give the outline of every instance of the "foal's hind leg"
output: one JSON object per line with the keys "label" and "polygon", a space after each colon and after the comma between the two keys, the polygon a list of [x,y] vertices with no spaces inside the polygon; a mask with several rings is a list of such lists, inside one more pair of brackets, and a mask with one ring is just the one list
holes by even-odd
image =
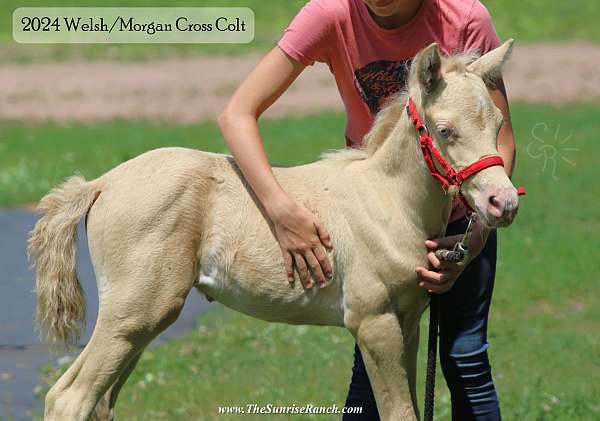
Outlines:
{"label": "foal's hind leg", "polygon": [[[194,271],[194,262],[191,255],[183,256],[172,247],[166,247],[162,250],[162,258],[153,262],[150,257],[136,256],[126,260],[137,262],[136,267],[124,271],[121,266],[117,273],[130,273],[127,277],[110,279],[108,274],[102,296],[98,320],[91,340],[74,363],[49,392],[46,398],[45,419],[55,421],[88,420],[98,402],[111,386],[118,386],[121,376],[126,380],[125,371],[135,360],[146,345],[163,330],[176,320],[183,306],[186,297],[193,285]],[[146,274],[135,268],[147,268]]]}
{"label": "foal's hind leg", "polygon": [[[46,398],[45,420],[87,420],[100,399],[113,384],[117,386],[121,376],[149,342],[176,319],[183,305],[184,297],[174,300],[174,305],[169,313],[149,311],[139,315],[139,319],[154,320],[152,328],[145,328],[139,329],[140,324],[134,317],[122,319],[118,317],[110,319],[100,318],[90,342],[66,374],[66,380],[62,379],[51,389]],[[123,324],[122,328],[116,328],[116,322]]]}
{"label": "foal's hind leg", "polygon": [[114,410],[119,393],[126,382],[128,378],[135,368],[143,352],[142,349],[132,360],[119,376],[115,383],[112,385],[100,400],[96,406],[92,419],[95,421],[112,421],[114,418]]}
{"label": "foal's hind leg", "polygon": [[137,346],[136,342],[123,338],[117,338],[111,335],[101,326],[94,332],[94,336],[86,348],[59,382],[51,388],[46,397],[45,420],[87,420],[96,404],[109,385],[118,377],[119,373],[127,364]]}

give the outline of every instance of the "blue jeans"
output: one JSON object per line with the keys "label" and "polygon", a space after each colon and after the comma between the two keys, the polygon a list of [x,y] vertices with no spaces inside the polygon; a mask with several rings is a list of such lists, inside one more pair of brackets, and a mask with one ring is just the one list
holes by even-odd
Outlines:
{"label": "blue jeans", "polygon": [[[452,420],[457,421],[497,421],[501,419],[499,404],[492,377],[487,352],[487,323],[494,282],[496,263],[496,232],[492,231],[481,254],[467,266],[451,290],[439,296],[440,312],[440,360],[445,379],[451,394],[452,406]],[[359,348],[355,345],[354,362],[352,377],[346,402],[346,407],[362,406],[363,410],[362,414],[345,414],[342,421],[379,421],[379,417],[373,393]],[[466,218],[450,223],[445,234],[452,235],[463,233],[466,228]]]}

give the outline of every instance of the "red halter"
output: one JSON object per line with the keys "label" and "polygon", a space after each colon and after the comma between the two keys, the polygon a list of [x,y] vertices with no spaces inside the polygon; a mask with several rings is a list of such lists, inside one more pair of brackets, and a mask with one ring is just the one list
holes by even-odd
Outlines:
{"label": "red halter", "polygon": [[[430,172],[433,177],[441,182],[443,191],[447,191],[452,186],[457,186],[460,199],[469,210],[473,210],[462,194],[461,189],[462,184],[465,180],[483,170],[493,166],[504,166],[502,158],[498,155],[486,156],[458,171],[454,170],[450,164],[446,161],[437,148],[433,145],[433,140],[416,108],[413,100],[409,97],[407,108],[407,112],[412,122],[419,134],[419,141],[421,150],[425,161]],[[517,190],[518,195],[525,195],[525,189],[520,186]],[[440,172],[435,162],[436,160],[444,173]]]}

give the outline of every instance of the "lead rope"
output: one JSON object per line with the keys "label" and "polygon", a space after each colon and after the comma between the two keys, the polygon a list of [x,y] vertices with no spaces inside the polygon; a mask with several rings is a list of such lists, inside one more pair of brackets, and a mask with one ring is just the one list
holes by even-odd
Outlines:
{"label": "lead rope", "polygon": [[[424,421],[433,421],[434,410],[435,404],[434,400],[435,394],[435,382],[439,328],[439,297],[432,293],[430,296],[430,313],[427,360],[424,412]],[[473,227],[477,217],[475,213],[468,214],[468,224],[463,237],[460,242],[456,243],[452,250],[442,249],[436,251],[436,257],[441,260],[452,262],[458,265],[465,265],[469,252],[469,242]]]}
{"label": "lead rope", "polygon": [[426,382],[425,394],[424,415],[424,421],[433,421],[434,407],[435,382],[437,355],[438,336],[439,322],[439,314],[438,297],[434,294],[430,294],[430,316],[429,327],[428,348],[427,359]]}

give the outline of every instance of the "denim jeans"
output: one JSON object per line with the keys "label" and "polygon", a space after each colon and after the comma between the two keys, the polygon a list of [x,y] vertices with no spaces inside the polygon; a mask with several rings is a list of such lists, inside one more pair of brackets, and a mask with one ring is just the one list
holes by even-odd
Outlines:
{"label": "denim jeans", "polygon": [[[487,352],[487,323],[494,282],[496,263],[496,232],[492,231],[481,254],[467,266],[451,290],[439,296],[440,310],[440,358],[442,370],[451,395],[453,421],[497,421],[501,419],[499,404],[492,377]],[[363,406],[362,414],[345,414],[342,421],[379,421],[379,417],[373,393],[359,348],[355,345],[354,362],[351,381],[345,407]],[[466,218],[450,223],[445,234],[452,235],[463,233],[466,228]]]}

